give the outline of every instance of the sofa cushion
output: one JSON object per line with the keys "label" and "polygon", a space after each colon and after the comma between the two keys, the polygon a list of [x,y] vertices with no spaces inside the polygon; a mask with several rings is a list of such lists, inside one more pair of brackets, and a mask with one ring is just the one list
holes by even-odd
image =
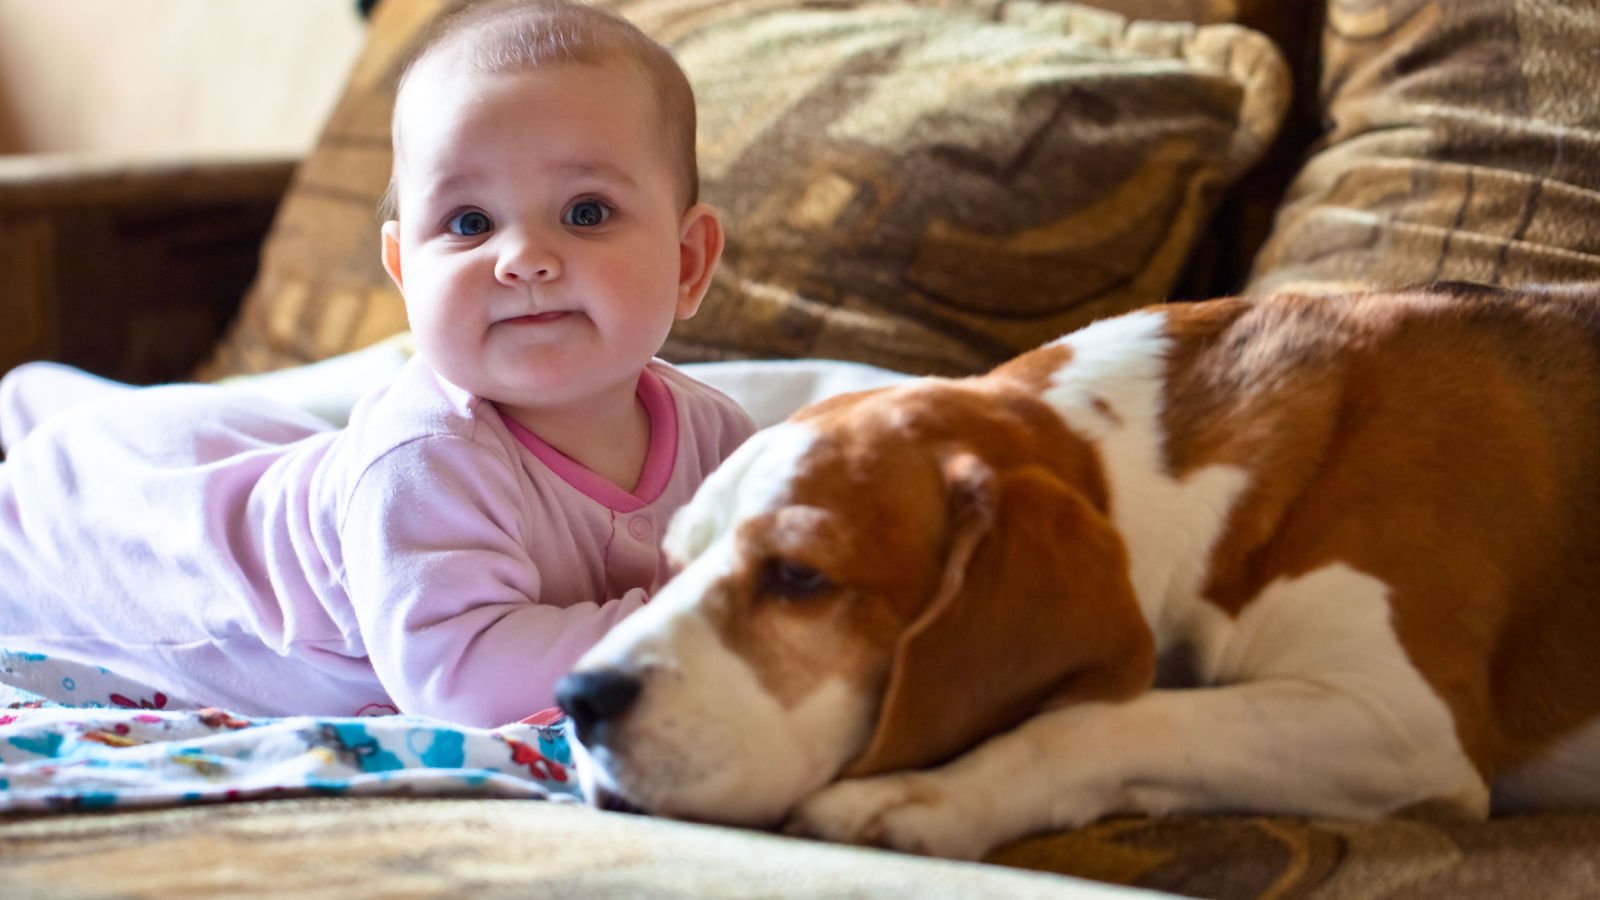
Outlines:
{"label": "sofa cushion", "polygon": [[1294,182],[1269,240],[1257,259],[1249,291],[1257,294],[1288,286],[1319,288],[1389,287],[1441,278],[1505,284],[1600,279],[1600,74],[1593,49],[1600,46],[1600,17],[1590,5],[1543,0],[1330,0],[1324,35],[1325,65],[1320,86],[1329,130]]}
{"label": "sofa cushion", "polygon": [[987,862],[1066,874],[1185,896],[1237,900],[1267,900],[1271,898],[1361,898],[1377,900],[1412,898],[1593,897],[1597,877],[1596,846],[1600,846],[1600,815],[1589,811],[1501,817],[1484,822],[1455,818],[1437,809],[1418,808],[1411,814],[1374,822],[1280,816],[1176,815],[1166,818],[1127,818],[1107,820],[1076,830],[1023,839],[992,851]]}
{"label": "sofa cushion", "polygon": [[1134,892],[1072,878],[807,841],[752,831],[649,818],[546,801],[367,797],[352,795],[16,819],[0,815],[0,847],[5,847],[6,896],[67,898],[268,895],[308,897],[671,898],[675,900],[743,900],[754,897],[809,898],[870,898],[1052,900],[1138,900]]}
{"label": "sofa cushion", "polygon": [[1135,19],[1190,22],[1203,25],[1233,22],[1268,35],[1278,46],[1290,68],[1294,96],[1277,137],[1262,159],[1225,195],[1173,292],[1183,298],[1206,298],[1236,294],[1244,284],[1254,258],[1269,233],[1281,198],[1322,128],[1317,87],[1320,66],[1320,39],[1324,10],[1321,2],[1285,2],[1281,0],[1078,0]]}
{"label": "sofa cushion", "polygon": [[[1068,3],[976,1],[955,9],[890,3],[825,8],[780,0],[611,0],[611,5],[674,48],[699,93],[703,196],[727,211],[729,240],[725,261],[698,316],[675,329],[662,355],[676,361],[761,357],[832,357],[916,372],[973,372],[1089,320],[1166,298],[1224,188],[1252,163],[1277,130],[1288,97],[1286,70],[1269,40],[1241,27],[1138,22]],[[288,192],[241,316],[205,376],[264,370],[319,359],[376,341],[405,327],[403,306],[378,264],[375,209],[389,169],[388,116],[399,66],[433,17],[460,0],[392,0],[379,6],[370,41],[322,138]]]}
{"label": "sofa cushion", "polygon": [[[698,316],[675,327],[665,355],[681,361],[745,357],[826,357],[859,361],[911,372],[975,372],[1099,317],[1165,298],[1224,187],[1255,159],[1277,128],[1285,97],[1285,71],[1267,39],[1241,28],[1138,23],[1075,5],[1008,2],[953,11],[887,3],[839,9],[746,4],[744,13],[660,28],[694,79],[702,111],[701,148],[705,196],[728,212],[729,245],[722,270]],[[638,21],[653,22],[657,0],[622,4]]]}

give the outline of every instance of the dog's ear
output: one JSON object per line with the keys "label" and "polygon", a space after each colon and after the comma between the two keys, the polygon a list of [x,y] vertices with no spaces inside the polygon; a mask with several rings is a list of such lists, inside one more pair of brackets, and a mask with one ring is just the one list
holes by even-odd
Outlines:
{"label": "dog's ear", "polygon": [[1135,599],[1129,579],[1126,549],[1108,519],[1054,473],[1038,465],[997,473],[972,454],[960,454],[944,464],[952,511],[946,566],[936,597],[900,639],[874,733],[865,751],[845,768],[846,777],[925,767],[945,761],[988,736],[1014,726],[1046,704],[1125,699],[1149,688],[1154,668],[1153,638]]}

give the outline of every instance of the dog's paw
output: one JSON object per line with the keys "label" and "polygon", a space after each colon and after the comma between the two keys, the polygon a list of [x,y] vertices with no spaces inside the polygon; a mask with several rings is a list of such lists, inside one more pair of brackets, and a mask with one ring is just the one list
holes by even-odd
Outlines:
{"label": "dog's paw", "polygon": [[800,803],[784,827],[788,834],[844,843],[861,844],[950,859],[977,859],[995,843],[986,835],[979,811],[940,787],[926,775],[910,774],[841,781],[823,789]]}

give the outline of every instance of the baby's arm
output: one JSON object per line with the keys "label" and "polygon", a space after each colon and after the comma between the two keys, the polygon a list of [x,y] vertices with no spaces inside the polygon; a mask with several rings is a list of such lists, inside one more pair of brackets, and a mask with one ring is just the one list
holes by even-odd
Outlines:
{"label": "baby's arm", "polygon": [[[437,716],[466,724],[497,726],[553,706],[554,685],[572,664],[610,628],[645,602],[645,592],[634,588],[619,598],[593,598],[562,607],[541,601],[541,575],[520,538],[522,491],[508,465],[486,448],[458,438],[424,438],[389,454],[367,471],[352,494],[340,528],[347,585],[370,660],[381,682],[402,712]],[[594,561],[573,559],[573,566],[595,565]]]}

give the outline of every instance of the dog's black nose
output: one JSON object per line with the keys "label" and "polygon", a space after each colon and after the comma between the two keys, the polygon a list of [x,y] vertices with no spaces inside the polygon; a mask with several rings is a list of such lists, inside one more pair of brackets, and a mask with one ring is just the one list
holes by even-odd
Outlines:
{"label": "dog's black nose", "polygon": [[635,676],[613,668],[569,673],[561,679],[556,688],[556,700],[559,707],[571,718],[580,742],[587,745],[603,742],[605,726],[619,717],[631,707],[641,690],[641,681]]}

